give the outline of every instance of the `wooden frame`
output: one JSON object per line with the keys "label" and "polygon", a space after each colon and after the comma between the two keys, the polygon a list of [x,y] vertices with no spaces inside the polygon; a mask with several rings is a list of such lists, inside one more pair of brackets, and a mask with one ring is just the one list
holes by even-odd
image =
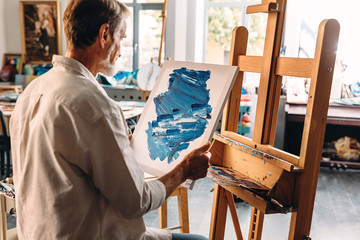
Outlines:
{"label": "wooden frame", "polygon": [[[22,56],[21,54],[5,53],[4,56],[3,60],[3,64],[2,68],[9,64],[12,64],[17,71],[17,74],[21,74],[22,72]],[[13,59],[14,63],[10,63]]]}
{"label": "wooden frame", "polygon": [[61,55],[61,37],[59,1],[20,1],[20,20],[21,26],[22,48],[24,59],[24,63],[36,63],[34,64],[50,63],[54,54]]}
{"label": "wooden frame", "polygon": [[[210,233],[209,238],[213,240],[223,239],[224,235],[226,214],[228,205],[233,219],[237,218],[232,198],[228,194],[233,194],[252,205],[252,214],[248,239],[261,239],[262,229],[265,214],[292,212],[290,227],[288,238],[298,240],[309,239],[310,230],[318,176],[329,102],[330,92],[340,27],[336,20],[330,19],[322,21],[319,27],[315,54],[313,59],[280,57],[280,48],[285,12],[286,0],[263,0],[261,4],[248,7],[247,13],[255,13],[264,12],[268,13],[267,25],[263,56],[246,56],[248,33],[246,27],[238,27],[234,29],[230,54],[230,65],[239,66],[240,70],[224,111],[221,131],[221,135],[216,135],[210,150],[212,154],[211,163],[231,168],[244,174],[270,189],[266,196],[255,194],[244,188],[216,184],[215,188]],[[300,156],[296,156],[273,147],[274,142],[282,76],[305,77],[310,77],[311,81],[302,139]],[[237,128],[243,77],[244,71],[256,72],[261,74],[254,126],[253,139],[248,139],[236,133]],[[242,239],[239,223],[233,220],[238,239]]]}

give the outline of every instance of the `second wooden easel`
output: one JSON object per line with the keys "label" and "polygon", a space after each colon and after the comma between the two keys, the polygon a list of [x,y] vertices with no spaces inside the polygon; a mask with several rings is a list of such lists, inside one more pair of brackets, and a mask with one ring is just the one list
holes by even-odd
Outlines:
{"label": "second wooden easel", "polygon": [[[239,66],[240,70],[224,111],[221,131],[221,135],[215,135],[211,150],[213,164],[228,167],[246,175],[258,183],[267,187],[268,191],[266,195],[260,195],[241,187],[228,186],[215,184],[214,198],[210,231],[210,240],[220,240],[224,238],[227,209],[229,207],[235,228],[237,239],[243,239],[233,199],[233,194],[250,204],[252,208],[251,220],[248,239],[261,239],[264,214],[292,212],[288,238],[297,240],[309,238],[311,223],[325,129],[329,99],[339,32],[339,24],[335,19],[325,20],[319,26],[315,55],[313,59],[290,58],[280,57],[280,51],[286,4],[286,0],[263,0],[261,4],[247,7],[247,14],[268,13],[266,35],[263,56],[246,56],[248,33],[246,27],[237,27],[233,32],[230,60],[230,65]],[[303,131],[300,156],[296,156],[273,147],[274,141],[281,86],[282,76],[311,78],[311,82]],[[243,76],[243,72],[252,72],[261,73],[254,126],[253,138],[249,139],[237,134],[237,129]]]}

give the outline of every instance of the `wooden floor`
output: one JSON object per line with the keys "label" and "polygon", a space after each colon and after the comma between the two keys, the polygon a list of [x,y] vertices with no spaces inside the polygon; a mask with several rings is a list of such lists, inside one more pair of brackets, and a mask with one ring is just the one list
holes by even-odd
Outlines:
{"label": "wooden floor", "polygon": [[[351,240],[360,239],[360,170],[341,170],[321,168],[319,178],[314,211],[311,233],[312,240]],[[208,237],[209,231],[213,193],[211,191],[213,184],[211,180],[207,179],[203,179],[196,182],[193,190],[189,191],[189,202],[190,232],[203,235]],[[265,215],[264,228],[262,238],[264,240],[276,240],[287,239],[290,220],[290,214],[282,215]],[[236,205],[244,238],[247,239],[250,215],[250,206],[243,202],[236,202]],[[168,200],[168,210],[169,226],[173,226],[178,224],[177,202],[175,197]],[[158,212],[154,211],[144,216],[145,222],[147,226],[158,227]],[[229,213],[228,218],[225,237],[226,240],[232,240],[236,239]],[[15,228],[15,219],[9,216],[8,221],[8,228]]]}

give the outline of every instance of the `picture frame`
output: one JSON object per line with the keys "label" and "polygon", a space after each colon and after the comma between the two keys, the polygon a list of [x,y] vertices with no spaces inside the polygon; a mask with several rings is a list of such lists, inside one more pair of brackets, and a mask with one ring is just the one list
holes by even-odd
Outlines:
{"label": "picture frame", "polygon": [[21,74],[22,72],[22,56],[21,54],[5,53],[3,59],[3,63],[2,68],[3,68],[7,65],[11,64],[15,68],[17,72],[16,74]]}
{"label": "picture frame", "polygon": [[51,63],[52,57],[53,54],[60,55],[61,53],[61,39],[60,14],[59,1],[20,1],[20,15],[21,31],[23,59],[24,63],[42,64],[47,63]]}

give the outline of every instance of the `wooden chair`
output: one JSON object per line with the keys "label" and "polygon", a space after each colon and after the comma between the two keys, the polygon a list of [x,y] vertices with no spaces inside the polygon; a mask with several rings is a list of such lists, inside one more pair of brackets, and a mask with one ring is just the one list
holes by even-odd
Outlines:
{"label": "wooden chair", "polygon": [[0,240],[18,240],[16,228],[11,229],[7,231],[7,220],[6,215],[7,213],[15,216],[16,213],[15,208],[15,199],[7,196],[2,193],[0,195],[0,199],[1,223],[1,229]]}
{"label": "wooden chair", "polygon": [[[189,233],[189,224],[188,203],[188,199],[187,188],[185,188],[180,186],[168,197],[177,197],[178,204],[179,224],[180,225],[176,226],[168,227],[167,214],[167,199],[159,209],[159,228],[162,229],[166,229],[170,230],[179,229],[181,233]],[[149,181],[150,180],[157,178],[151,175],[145,174],[145,180]]]}
{"label": "wooden chair", "polygon": [[[234,28],[230,56],[230,65],[239,66],[240,70],[224,111],[221,131],[221,135],[215,135],[211,150],[212,156],[211,163],[231,168],[247,176],[268,189],[266,195],[258,194],[245,188],[215,184],[214,197],[210,230],[210,239],[219,240],[224,238],[227,209],[229,207],[235,228],[237,239],[243,239],[233,199],[233,194],[250,204],[252,209],[249,233],[248,239],[261,239],[264,214],[292,212],[291,220],[288,238],[297,240],[309,238],[315,196],[328,109],[331,85],[339,32],[339,23],[333,19],[322,21],[319,27],[314,59],[292,58],[280,57],[280,51],[286,4],[286,0],[263,0],[261,5],[248,6],[247,10],[248,14],[263,12],[268,14],[266,34],[263,56],[246,56],[248,32],[245,27]],[[296,156],[278,149],[274,148],[274,141],[281,86],[282,76],[311,78],[311,82],[303,131],[300,156]],[[243,76],[243,72],[253,72],[260,73],[260,79],[254,127],[253,138],[249,139],[236,133],[238,121]]]}
{"label": "wooden chair", "polygon": [[183,187],[179,187],[169,196],[172,197],[176,196],[177,198],[178,204],[179,224],[178,226],[170,227],[167,226],[167,201],[166,199],[164,203],[159,209],[159,227],[162,229],[166,229],[170,230],[179,229],[181,233],[189,233],[189,224],[188,203],[188,198],[187,189]]}

